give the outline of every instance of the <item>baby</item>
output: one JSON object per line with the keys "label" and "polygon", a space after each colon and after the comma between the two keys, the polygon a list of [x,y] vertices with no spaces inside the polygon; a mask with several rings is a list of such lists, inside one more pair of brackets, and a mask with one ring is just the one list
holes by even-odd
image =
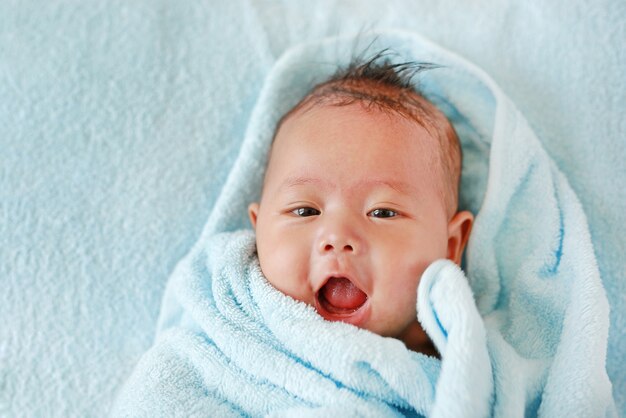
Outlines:
{"label": "baby", "polygon": [[410,350],[436,355],[433,345],[417,320],[416,308],[417,288],[423,272],[436,259],[447,258],[459,264],[472,227],[473,215],[467,211],[457,211],[461,160],[461,149],[454,129],[443,113],[411,87],[411,78],[421,67],[413,63],[394,65],[381,60],[383,53],[364,63],[354,63],[327,81],[317,86],[279,122],[271,151],[260,202],[249,205],[249,216],[255,231],[260,266],[268,281],[283,293],[313,306],[325,320],[346,322],[378,334],[402,340]]}

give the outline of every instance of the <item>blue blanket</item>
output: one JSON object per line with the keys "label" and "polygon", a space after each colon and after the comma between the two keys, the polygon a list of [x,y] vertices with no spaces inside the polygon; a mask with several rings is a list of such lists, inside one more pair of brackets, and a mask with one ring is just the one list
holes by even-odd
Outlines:
{"label": "blue blanket", "polygon": [[[325,321],[309,306],[282,294],[269,284],[260,272],[253,232],[245,231],[218,234],[196,246],[195,251],[180,264],[170,282],[171,288],[184,310],[178,326],[163,332],[155,345],[143,358],[132,377],[126,384],[114,412],[114,416],[286,416],[402,416],[402,412],[426,415],[432,408],[440,367],[438,359],[408,351],[401,341],[382,337],[346,324]],[[476,347],[477,361],[467,364],[476,370],[465,375],[483,383],[484,393],[462,406],[473,407],[485,415],[491,378],[487,353],[484,347],[485,334],[475,307],[464,319],[465,310],[456,310],[455,320],[479,326],[475,333],[466,333],[471,327],[458,327],[459,342]],[[448,385],[458,386],[471,383],[463,380],[456,374],[448,377]],[[466,283],[461,282],[465,297],[471,301],[471,294]],[[441,377],[439,386],[446,386]]]}
{"label": "blue blanket", "polygon": [[[567,180],[549,158],[527,122],[489,76],[467,61],[416,35],[400,30],[333,38],[293,47],[278,61],[267,78],[247,130],[245,141],[201,236],[189,255],[181,261],[168,285],[161,313],[159,337],[124,388],[115,413],[124,416],[172,415],[182,411],[211,415],[213,411],[250,415],[285,414],[377,416],[411,414],[440,417],[471,416],[617,416],[605,365],[609,322],[608,302],[601,282],[585,216]],[[312,86],[326,78],[366,44],[374,50],[390,47],[399,54],[395,59],[434,62],[443,68],[422,74],[417,81],[422,92],[445,112],[459,133],[464,153],[460,206],[478,213],[465,260],[466,275],[448,261],[436,261],[423,275],[418,290],[418,318],[441,354],[441,361],[408,351],[400,342],[343,324],[325,323],[311,308],[278,293],[262,277],[254,251],[254,238],[250,232],[231,232],[246,227],[246,205],[258,197],[275,124]]]}

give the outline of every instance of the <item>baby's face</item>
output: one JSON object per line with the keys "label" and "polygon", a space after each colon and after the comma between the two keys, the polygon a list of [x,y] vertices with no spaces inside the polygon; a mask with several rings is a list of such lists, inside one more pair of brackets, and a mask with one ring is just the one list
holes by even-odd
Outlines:
{"label": "baby's face", "polygon": [[432,261],[449,256],[449,226],[443,201],[440,193],[441,181],[431,168],[436,160],[436,142],[423,127],[400,116],[364,108],[359,102],[345,106],[321,105],[289,117],[282,125],[276,136],[269,164],[261,202],[250,205],[250,218],[256,230],[257,246],[261,269],[269,281],[282,292],[315,307],[321,316],[329,320],[347,322],[381,335],[413,342],[427,339],[416,319],[416,291],[421,275]]}

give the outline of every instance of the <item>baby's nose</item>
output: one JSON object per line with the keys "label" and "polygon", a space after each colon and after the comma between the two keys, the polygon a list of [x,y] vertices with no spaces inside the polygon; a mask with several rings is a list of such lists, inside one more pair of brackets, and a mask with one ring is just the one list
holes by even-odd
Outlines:
{"label": "baby's nose", "polygon": [[362,253],[364,245],[362,233],[362,225],[359,224],[352,213],[346,211],[342,212],[337,211],[336,213],[327,213],[325,218],[320,220],[321,229],[319,231],[317,246],[318,252],[323,255],[326,254],[346,254],[357,255]]}
{"label": "baby's nose", "polygon": [[358,252],[360,247],[358,237],[354,234],[347,230],[347,228],[341,228],[341,230],[332,232],[328,231],[324,234],[322,236],[319,242],[318,246],[320,253],[325,254],[333,253],[354,254]]}
{"label": "baby's nose", "polygon": [[341,243],[339,239],[334,240],[329,240],[321,243],[322,252],[331,252],[337,250],[337,251],[354,252],[354,248],[353,244],[349,243]]}

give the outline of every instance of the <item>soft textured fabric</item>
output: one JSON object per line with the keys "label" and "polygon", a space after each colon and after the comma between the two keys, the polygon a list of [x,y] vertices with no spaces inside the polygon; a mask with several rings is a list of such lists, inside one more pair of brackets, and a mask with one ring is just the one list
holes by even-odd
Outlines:
{"label": "soft textured fabric", "polygon": [[236,156],[265,76],[285,50],[301,43],[372,28],[398,28],[424,35],[478,65],[493,77],[530,122],[546,150],[569,180],[585,210],[601,276],[611,305],[607,367],[621,411],[626,411],[626,265],[623,259],[626,252],[626,153],[624,127],[626,7],[620,0],[534,0],[522,2],[443,0],[373,0],[266,1],[60,0],[7,0],[0,2],[0,316],[0,416],[105,416],[118,389],[152,342],[164,286],[175,265],[196,242]]}
{"label": "soft textured fabric", "polygon": [[[196,245],[195,250],[179,264],[171,280],[171,289],[184,311],[178,326],[163,332],[155,345],[143,358],[122,392],[112,415],[133,417],[172,416],[372,416],[424,415],[432,409],[436,384],[452,391],[470,383],[457,373],[439,381],[439,360],[407,350],[402,342],[374,334],[346,324],[326,321],[310,306],[296,301],[273,288],[262,275],[256,254],[254,234],[249,230],[215,235]],[[464,399],[463,411],[477,410],[475,416],[483,416],[488,406],[491,376],[483,329],[467,283],[460,282],[466,304],[447,313],[453,323],[465,325],[456,329],[456,344],[476,347],[476,361],[463,364],[473,370],[464,374],[475,385],[482,381],[483,394]]]}
{"label": "soft textured fabric", "polygon": [[[198,243],[178,267],[168,286],[162,308],[159,339],[126,386],[120,406],[121,416],[172,414],[203,404],[194,413],[211,415],[213,405],[200,400],[210,398],[246,415],[291,414],[290,407],[321,409],[323,417],[338,403],[336,414],[384,414],[377,401],[422,415],[440,417],[471,416],[617,416],[605,365],[609,322],[609,312],[584,214],[573,191],[516,108],[487,75],[473,65],[425,39],[405,31],[384,31],[323,40],[289,49],[270,72],[253,113],[242,148]],[[441,353],[441,373],[435,374],[395,340],[381,338],[351,326],[326,324],[309,309],[276,296],[262,279],[254,253],[253,237],[219,235],[246,226],[247,205],[259,197],[271,142],[277,121],[313,87],[364,50],[377,51],[388,47],[397,53],[390,59],[399,62],[410,60],[434,63],[442,68],[421,73],[414,79],[421,92],[445,112],[459,134],[464,156],[459,205],[478,214],[465,257],[468,280],[448,262],[436,262],[423,274],[417,295],[419,320]],[[322,380],[306,380],[278,359],[287,352],[289,366],[305,364],[321,375],[337,380],[331,387],[348,388],[362,399],[353,399],[345,394],[325,395]],[[271,382],[267,392],[255,397],[247,393],[265,382]],[[370,373],[356,377],[351,372],[363,365]],[[231,382],[218,380],[223,375],[241,376]],[[219,358],[223,366],[206,370]],[[175,379],[171,376],[193,376],[193,380]],[[218,236],[217,244],[206,244]],[[255,289],[263,282],[265,291]],[[475,305],[468,283],[476,296]]]}

